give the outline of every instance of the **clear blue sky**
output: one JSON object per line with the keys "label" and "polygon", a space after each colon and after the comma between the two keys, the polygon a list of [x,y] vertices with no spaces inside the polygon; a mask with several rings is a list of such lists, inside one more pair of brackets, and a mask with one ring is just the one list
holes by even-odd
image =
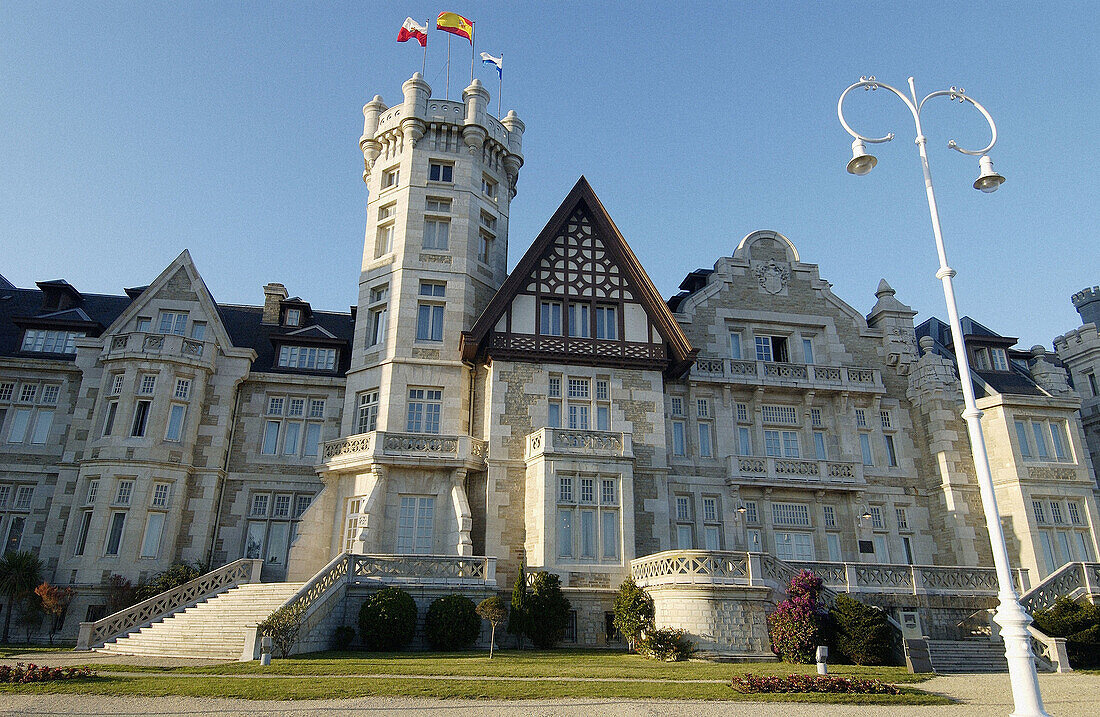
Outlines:
{"label": "clear blue sky", "polygon": [[[854,96],[849,117],[867,134],[897,133],[898,140],[875,148],[880,165],[865,178],[844,173],[851,140],[836,121],[839,92],[866,73],[900,87],[914,74],[920,94],[958,84],[988,107],[1001,131],[992,159],[1009,181],[992,196],[972,190],[978,162],[946,149],[948,138],[974,148],[987,142],[986,124],[975,110],[940,99],[925,115],[932,167],[961,310],[1001,333],[1020,337],[1022,346],[1043,343],[1080,324],[1069,294],[1100,281],[1096,250],[1100,210],[1096,192],[1100,14],[1091,3],[954,2],[644,3],[625,13],[618,3],[562,2],[358,2],[46,3],[0,3],[0,272],[20,287],[61,276],[87,292],[112,292],[149,282],[183,249],[188,247],[217,301],[259,304],[264,282],[279,281],[320,309],[345,309],[355,301],[367,196],[357,142],[362,128],[361,106],[377,92],[391,105],[401,99],[400,84],[422,65],[419,46],[394,42],[406,14],[423,20],[447,9],[477,21],[477,50],[505,54],[504,112],[514,107],[527,126],[518,196],[511,206],[510,261],[517,260],[581,173],[586,175],[665,297],[674,294],[685,273],[731,254],[741,237],[759,228],[784,232],[844,300],[866,314],[881,276],[923,317],[945,314],[911,120],[901,102],[881,92]],[[444,96],[445,33],[430,31],[427,75],[435,96]],[[467,46],[455,41],[451,98],[468,82]],[[479,65],[477,73],[495,95],[495,76]]]}

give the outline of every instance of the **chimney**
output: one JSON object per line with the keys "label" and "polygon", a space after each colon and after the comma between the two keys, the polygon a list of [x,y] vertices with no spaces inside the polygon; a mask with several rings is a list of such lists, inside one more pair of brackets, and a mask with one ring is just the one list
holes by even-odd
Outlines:
{"label": "chimney", "polygon": [[272,282],[263,287],[265,297],[262,316],[261,323],[267,325],[278,325],[280,322],[280,303],[288,297],[288,293],[284,285],[276,282]]}

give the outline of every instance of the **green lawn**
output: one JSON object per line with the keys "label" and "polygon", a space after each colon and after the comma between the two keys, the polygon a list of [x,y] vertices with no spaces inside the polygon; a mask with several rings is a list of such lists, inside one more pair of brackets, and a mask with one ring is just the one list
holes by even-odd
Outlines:
{"label": "green lawn", "polygon": [[72,644],[63,645],[59,644],[54,646],[31,644],[7,643],[2,643],[0,646],[0,659],[5,660],[18,659],[23,655],[45,652],[70,651],[74,648]]}
{"label": "green lawn", "polygon": [[[735,674],[781,675],[816,672],[815,665],[795,665],[776,662],[726,663],[699,661],[661,663],[636,655],[614,650],[500,650],[490,661],[484,651],[444,653],[406,652],[397,653],[331,652],[316,653],[284,659],[274,659],[269,667],[263,667],[257,662],[234,662],[203,667],[189,666],[170,668],[140,668],[121,665],[98,665],[94,668],[101,671],[149,671],[196,674],[241,675],[264,674],[297,675],[338,675],[363,674],[475,676],[498,677],[585,677],[631,679],[728,680]],[[830,674],[875,678],[894,683],[922,682],[927,676],[909,674],[904,667],[861,667],[850,665],[832,665]]]}

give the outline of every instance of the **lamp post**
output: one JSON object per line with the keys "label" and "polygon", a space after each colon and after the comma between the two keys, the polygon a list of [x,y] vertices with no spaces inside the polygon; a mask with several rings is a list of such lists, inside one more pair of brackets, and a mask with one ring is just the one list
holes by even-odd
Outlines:
{"label": "lamp post", "polygon": [[849,126],[843,115],[843,103],[846,96],[857,87],[871,92],[882,88],[899,97],[912,113],[935,241],[940,265],[935,275],[942,282],[965,406],[962,416],[966,420],[999,587],[999,603],[994,619],[1002,630],[1015,708],[1011,717],[1048,717],[1042,705],[1028,629],[1031,619],[1019,603],[1010,572],[1008,555],[998,511],[980,419],[983,414],[977,407],[952,282],[956,273],[947,262],[921,122],[921,110],[929,99],[941,96],[973,105],[987,121],[992,135],[990,143],[979,151],[963,149],[953,139],[948,142],[949,147],[963,154],[980,157],[980,175],[974,184],[975,189],[988,193],[996,190],[1006,180],[994,171],[988,153],[996,143],[997,133],[993,120],[984,107],[959,88],[936,91],[918,101],[913,78],[908,79],[909,95],[870,76],[848,87],[840,96],[837,109],[840,123],[853,138],[853,157],[847,165],[847,172],[857,175],[867,174],[877,163],[877,159],[867,152],[866,145],[888,142],[894,138],[893,132],[877,138],[860,135]]}

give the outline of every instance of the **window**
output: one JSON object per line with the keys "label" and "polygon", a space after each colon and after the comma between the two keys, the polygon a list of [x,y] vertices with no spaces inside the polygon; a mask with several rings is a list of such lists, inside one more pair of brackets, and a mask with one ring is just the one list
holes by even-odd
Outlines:
{"label": "window", "polygon": [[789,362],[789,357],[786,337],[774,336],[755,336],[755,342],[756,358],[758,361],[777,362]]}
{"label": "window", "polygon": [[1050,501],[1051,521],[1054,524],[1060,524],[1064,523],[1061,504],[1057,501]]}
{"label": "window", "polygon": [[709,399],[701,398],[696,401],[696,412],[698,418],[709,418]]}
{"label": "window", "polygon": [[678,456],[682,456],[686,455],[685,426],[684,421],[672,421],[673,450],[673,455]]}
{"label": "window", "polygon": [[113,505],[130,505],[133,491],[134,480],[120,480],[118,484],[115,500]]}
{"label": "window", "polygon": [[812,540],[812,535],[808,533],[777,531],[775,534],[776,554],[781,560],[792,561],[814,561],[814,552]]}
{"label": "window", "polygon": [[17,489],[13,509],[19,511],[29,511],[32,504],[34,489],[34,485],[20,485]]}
{"label": "window", "polygon": [[421,301],[418,306],[417,334],[416,341],[442,341],[444,310],[444,305],[433,300],[445,298],[445,284],[441,283],[421,281],[419,288],[419,296],[428,298],[429,301]]}
{"label": "window", "polygon": [[765,442],[765,455],[772,457],[776,457],[799,458],[800,452],[799,440],[797,432],[791,431],[764,430]]}
{"label": "window", "polygon": [[704,549],[709,550],[720,550],[721,525],[719,521],[718,498],[705,496],[702,499],[703,506],[704,534]]}
{"label": "window", "polygon": [[488,177],[483,175],[482,182],[482,190],[484,195],[491,200],[495,201],[497,197],[497,191],[498,185],[495,181]]}
{"label": "window", "polygon": [[990,351],[992,362],[992,368],[997,371],[1009,371],[1006,350],[1003,348],[994,348]]}
{"label": "window", "polygon": [[738,455],[743,456],[752,456],[751,436],[749,428],[742,426],[738,428]]}
{"label": "window", "polygon": [[98,490],[99,480],[91,479],[88,483],[85,504],[89,505],[94,503],[96,501]]}
{"label": "window", "polygon": [[886,451],[887,465],[891,467],[895,467],[898,465],[894,439],[892,435],[888,434],[884,436],[884,442]]}
{"label": "window", "polygon": [[299,421],[289,421],[284,424],[285,428],[283,432],[283,455],[297,455],[299,451],[299,443],[303,424]]}
{"label": "window", "polygon": [[1032,428],[1038,455],[1041,460],[1046,460],[1050,457],[1045,438],[1042,424],[1037,422],[1032,422]]}
{"label": "window", "polygon": [[0,401],[10,401],[14,391],[15,384],[12,382],[0,383]]}
{"label": "window", "polygon": [[425,208],[428,213],[450,213],[452,206],[452,200],[448,198],[436,197],[427,197],[426,199]]}
{"label": "window", "polygon": [[689,496],[675,496],[675,503],[676,521],[691,521],[690,500]]}
{"label": "window", "polygon": [[903,507],[895,507],[895,515],[898,530],[908,530],[909,528],[907,512],[907,509]]}
{"label": "window", "polygon": [[182,336],[186,334],[187,313],[164,311],[159,314],[158,333],[163,334],[172,334]]}
{"label": "window", "polygon": [[562,313],[560,302],[543,301],[540,304],[540,335],[562,336]]}
{"label": "window", "polygon": [[367,347],[380,345],[385,339],[386,325],[387,321],[389,288],[388,283],[371,289],[369,294],[367,336]]}
{"label": "window", "polygon": [[589,430],[590,394],[590,384],[588,378],[581,378],[569,377],[567,384],[568,389],[567,396],[567,406],[568,428],[578,430]]}
{"label": "window", "polygon": [[873,465],[873,458],[871,450],[869,434],[860,432],[859,437],[863,465]]}
{"label": "window", "polygon": [[1070,523],[1074,525],[1081,525],[1083,524],[1080,507],[1078,503],[1071,501],[1067,503],[1067,506]]}
{"label": "window", "polygon": [[249,517],[266,517],[268,513],[268,509],[270,500],[270,495],[265,493],[253,494],[249,515]]}
{"label": "window", "polygon": [[26,408],[20,408],[15,411],[10,425],[8,439],[8,443],[22,443],[25,439],[32,412],[32,409]]}
{"label": "window", "polygon": [[377,219],[380,222],[390,218],[395,215],[396,202],[394,202],[378,208]]}
{"label": "window", "polygon": [[442,401],[442,389],[424,388],[410,388],[407,412],[407,423],[406,430],[413,433],[419,433],[440,434],[440,420]]}
{"label": "window", "polygon": [[312,500],[312,494],[298,494],[295,498],[293,518],[297,519],[301,517],[311,504]]}
{"label": "window", "polygon": [[591,334],[591,319],[590,314],[591,308],[588,304],[578,303],[570,303],[567,310],[568,320],[568,331],[570,337],[588,338]]}
{"label": "window", "polygon": [[358,402],[357,423],[357,433],[364,433],[377,430],[377,422],[379,402],[379,393],[378,389],[372,389],[360,394]]}
{"label": "window", "polygon": [[156,375],[150,374],[145,374],[140,377],[139,391],[137,392],[141,395],[152,395],[155,393]]}
{"label": "window", "polygon": [[310,422],[306,424],[303,448],[303,455],[309,457],[314,457],[318,455],[321,438],[322,427],[320,423]]}
{"label": "window", "polygon": [[859,408],[855,408],[856,423],[857,427],[863,428],[867,427],[866,413],[865,409]]}
{"label": "window", "polygon": [[681,495],[675,497],[675,514],[677,523],[676,528],[677,544],[677,548],[682,549],[690,549],[694,548],[694,528],[692,515],[690,497]]}
{"label": "window", "polygon": [[610,431],[609,381],[597,379],[595,383],[596,387],[596,429],[602,431]]}
{"label": "window", "polygon": [[423,248],[426,250],[441,250],[446,251],[449,247],[449,235],[450,219],[445,219],[434,218],[425,220],[423,242]]}
{"label": "window", "polygon": [[799,503],[772,503],[772,510],[773,523],[777,525],[810,526],[810,521],[808,505]]}
{"label": "window", "polygon": [[836,527],[836,518],[835,507],[831,505],[822,505],[824,526],[828,528]]}
{"label": "window", "polygon": [[165,437],[166,441],[177,442],[181,440],[181,434],[186,412],[186,405],[173,403],[170,407],[169,417]]}
{"label": "window", "polygon": [[811,339],[807,338],[803,338],[802,341],[803,355],[804,363],[809,364],[813,364],[814,362],[813,343]]}
{"label": "window", "polygon": [[301,309],[287,308],[285,315],[285,324],[289,326],[299,326],[301,323]]}
{"label": "window", "polygon": [[192,339],[199,341],[203,341],[205,336],[206,322],[198,321],[193,321],[190,335]]}
{"label": "window", "polygon": [[783,405],[761,405],[762,415],[762,419],[765,423],[769,423],[787,425],[798,425],[798,411],[796,407]]}
{"label": "window", "polygon": [[744,423],[748,422],[748,417],[747,404],[743,403],[737,403],[736,406],[737,417],[737,421]]}
{"label": "window", "polygon": [[381,180],[381,188],[383,190],[397,186],[399,182],[399,168],[395,167],[382,173]]}
{"label": "window", "polygon": [[1015,421],[1014,423],[1020,450],[1021,456],[1025,458],[1029,458],[1032,456],[1025,424],[1021,421]]}
{"label": "window", "polygon": [[1100,396],[1100,387],[1098,385],[1095,373],[1091,372],[1086,374],[1087,380],[1090,390],[1091,396],[1094,397]]}
{"label": "window", "polygon": [[825,433],[820,431],[813,432],[815,452],[815,458],[818,460],[827,460],[826,439]]}
{"label": "window", "polygon": [[115,396],[120,395],[123,387],[124,379],[124,373],[117,373],[112,375],[109,395]]}
{"label": "window", "polygon": [[890,562],[890,558],[885,535],[880,534],[872,535],[872,542],[876,561],[881,564]]}
{"label": "window", "polygon": [[594,479],[590,478],[580,478],[580,503],[594,503]]}
{"label": "window", "polygon": [[492,249],[495,237],[484,230],[479,230],[478,261],[484,264],[488,264],[492,255]]}
{"label": "window", "polygon": [[974,364],[976,369],[985,370],[989,370],[991,366],[988,348],[979,348],[974,350]]}
{"label": "window", "polygon": [[87,510],[82,512],[81,518],[78,530],[74,551],[74,556],[83,556],[85,549],[93,511]]}
{"label": "window", "polygon": [[1064,438],[1064,425],[1060,422],[1052,421],[1048,424],[1050,430],[1055,456],[1059,461],[1067,460],[1067,453]]}
{"label": "window", "polygon": [[560,375],[552,375],[548,377],[548,396],[549,400],[548,413],[548,425],[552,427],[561,427],[561,382],[562,380]]}
{"label": "window", "polygon": [[1043,501],[1036,500],[1032,500],[1032,506],[1035,519],[1037,523],[1042,524],[1046,523],[1046,519]]}
{"label": "window", "polygon": [[428,178],[430,181],[451,183],[453,180],[453,172],[454,168],[453,164],[433,161],[429,163],[429,169]]}
{"label": "window", "polygon": [[21,350],[26,352],[76,354],[75,339],[87,335],[83,332],[30,329],[25,331]]}
{"label": "window", "polygon": [[871,517],[870,516],[871,527],[877,530],[881,530],[885,529],[884,520],[881,507],[879,506],[869,506],[868,511]]}
{"label": "window", "polygon": [[381,257],[393,251],[394,224],[391,222],[378,227],[377,231],[375,249],[375,258]]}
{"label": "window", "polygon": [[612,306],[596,306],[595,310],[596,314],[596,338],[600,339],[613,340],[617,339],[617,315],[616,308]]}
{"label": "window", "polygon": [[280,430],[280,421],[265,421],[265,424],[261,452],[264,455],[275,455],[277,451],[277,447]]}
{"label": "window", "polygon": [[336,368],[337,349],[300,346],[294,346],[282,345],[279,350],[278,367],[312,370],[332,371]]}
{"label": "window", "polygon": [[840,536],[836,533],[826,533],[826,540],[828,551],[828,560],[834,562],[842,562],[843,559],[840,544]]}
{"label": "window", "polygon": [[405,495],[400,497],[400,510],[398,520],[398,528],[396,552],[400,554],[430,554],[432,549],[434,510],[434,496],[411,496]]}
{"label": "window", "polygon": [[683,399],[680,397],[670,397],[670,413],[674,416],[684,416],[683,405]]}
{"label": "window", "polygon": [[46,443],[52,425],[52,421],[54,412],[50,410],[39,409],[35,417],[34,427],[31,436],[31,444],[42,444]]}
{"label": "window", "polygon": [[145,317],[138,317],[136,321],[136,332],[148,333],[151,329],[151,318]]}
{"label": "window", "polygon": [[168,502],[170,491],[170,483],[154,483],[153,489],[153,493],[151,501],[151,507],[156,508],[164,509],[168,507]]}
{"label": "window", "polygon": [[559,502],[565,502],[569,503],[574,502],[573,493],[573,477],[569,476],[561,476],[559,479]]}
{"label": "window", "polygon": [[147,514],[145,530],[143,535],[139,557],[144,558],[156,558],[158,554],[160,545],[165,518],[165,514],[160,512],[151,512]]}
{"label": "window", "polygon": [[701,457],[713,457],[713,432],[712,423],[708,421],[702,421],[698,423],[699,449],[699,453]]}
{"label": "window", "polygon": [[888,429],[892,428],[892,419],[890,411],[886,410],[880,411],[880,416],[881,424],[883,429]]}
{"label": "window", "polygon": [[135,410],[131,430],[131,437],[144,437],[146,430],[151,401],[144,400],[136,402]]}
{"label": "window", "polygon": [[[297,521],[301,514],[290,515],[289,507],[303,501],[307,507],[313,494],[278,493],[273,495],[268,493],[258,493],[252,495],[251,509],[245,531],[243,551],[245,558],[262,558],[265,562],[265,568],[283,569],[289,549],[297,534]],[[357,522],[358,515],[351,519]]]}
{"label": "window", "polygon": [[43,391],[41,401],[43,404],[52,405],[57,405],[59,397],[60,386],[53,384],[48,384],[43,386]]}
{"label": "window", "polygon": [[757,503],[754,501],[747,501],[744,503],[746,523],[758,523],[758,512]]}
{"label": "window", "polygon": [[20,403],[33,403],[37,396],[38,388],[38,384],[24,384],[21,386],[20,397]]}
{"label": "window", "polygon": [[110,526],[108,532],[105,545],[105,555],[110,556],[117,556],[120,548],[126,516],[126,512],[112,512],[111,517]]}
{"label": "window", "polygon": [[730,331],[730,355],[733,360],[742,360],[742,333],[739,331]]}
{"label": "window", "polygon": [[819,408],[811,408],[810,411],[811,425],[814,427],[822,427],[823,425],[821,409]]}
{"label": "window", "polygon": [[189,379],[177,378],[175,389],[173,394],[173,398],[185,401],[189,399],[189,394],[191,386],[191,382]]}

